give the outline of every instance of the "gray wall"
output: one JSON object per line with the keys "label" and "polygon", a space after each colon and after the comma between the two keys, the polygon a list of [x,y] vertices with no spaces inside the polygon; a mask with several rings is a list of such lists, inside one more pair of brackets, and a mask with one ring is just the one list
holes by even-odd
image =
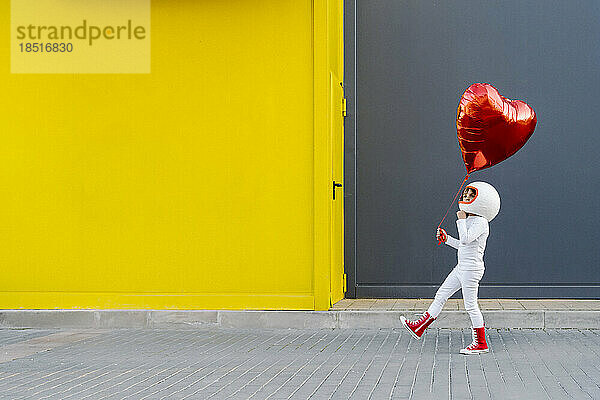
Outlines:
{"label": "gray wall", "polygon": [[[600,298],[600,156],[599,108],[600,80],[600,1],[515,1],[345,0],[346,93],[350,113],[346,121],[345,201],[346,207],[346,271],[349,277],[348,297],[430,297],[456,262],[456,251],[446,246],[436,246],[433,233],[466,173],[456,138],[456,110],[461,93],[473,82],[490,82],[506,97],[526,101],[536,110],[538,121],[535,133],[518,153],[494,167],[472,174],[470,181],[483,180],[494,184],[503,200],[500,213],[492,223],[485,256],[486,270],[480,291],[481,297],[561,297]],[[457,236],[454,205],[444,226],[452,236]]]}

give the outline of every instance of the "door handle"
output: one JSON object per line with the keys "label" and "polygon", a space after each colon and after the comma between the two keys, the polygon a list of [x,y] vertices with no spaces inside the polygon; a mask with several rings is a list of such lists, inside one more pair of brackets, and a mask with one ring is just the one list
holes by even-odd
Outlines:
{"label": "door handle", "polygon": [[338,187],[342,188],[342,184],[338,183],[335,181],[333,181],[333,200],[335,200],[336,196],[335,198],[336,188]]}

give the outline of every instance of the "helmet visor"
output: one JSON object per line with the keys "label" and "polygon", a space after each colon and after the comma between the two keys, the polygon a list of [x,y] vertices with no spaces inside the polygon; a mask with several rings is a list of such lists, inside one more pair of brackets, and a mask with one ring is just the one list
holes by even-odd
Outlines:
{"label": "helmet visor", "polygon": [[478,195],[478,191],[476,187],[472,186],[466,186],[460,199],[458,202],[460,204],[470,204],[476,199]]}

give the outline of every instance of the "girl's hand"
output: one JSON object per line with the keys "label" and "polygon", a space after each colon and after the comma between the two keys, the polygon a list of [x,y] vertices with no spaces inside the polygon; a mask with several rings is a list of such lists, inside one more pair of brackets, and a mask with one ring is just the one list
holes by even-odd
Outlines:
{"label": "girl's hand", "polygon": [[465,212],[461,210],[456,213],[458,219],[466,219],[467,215],[466,217],[466,212]]}
{"label": "girl's hand", "polygon": [[447,235],[444,229],[442,229],[438,228],[436,234],[436,240],[437,238],[438,242],[445,243],[447,239]]}

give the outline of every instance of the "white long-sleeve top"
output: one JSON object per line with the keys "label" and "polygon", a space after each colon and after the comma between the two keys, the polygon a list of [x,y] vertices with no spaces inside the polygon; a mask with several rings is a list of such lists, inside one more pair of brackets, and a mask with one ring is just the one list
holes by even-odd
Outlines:
{"label": "white long-sleeve top", "polygon": [[484,264],[483,258],[487,239],[489,235],[489,225],[487,220],[480,216],[470,216],[465,219],[458,219],[456,222],[459,235],[459,240],[447,234],[446,244],[458,250],[457,252],[458,264],[458,269],[469,270],[484,270]]}

